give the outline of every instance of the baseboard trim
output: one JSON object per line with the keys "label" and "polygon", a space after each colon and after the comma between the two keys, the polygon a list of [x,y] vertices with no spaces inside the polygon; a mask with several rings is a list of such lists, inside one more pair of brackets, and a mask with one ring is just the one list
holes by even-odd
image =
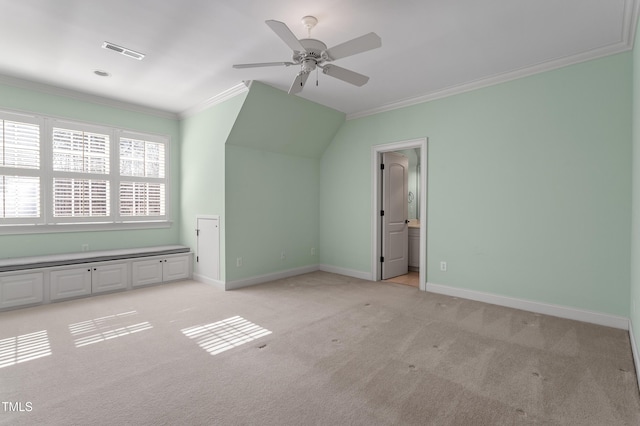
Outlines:
{"label": "baseboard trim", "polygon": [[192,275],[193,280],[203,283],[211,285],[221,290],[225,290],[225,284],[223,281],[212,279],[196,273],[193,273],[193,277]]}
{"label": "baseboard trim", "polygon": [[273,273],[261,275],[243,279],[231,281],[227,281],[225,285],[225,290],[232,290],[264,283],[276,280],[290,277],[312,272],[316,271],[319,269],[318,265],[310,265],[302,267],[290,269]]}
{"label": "baseboard trim", "polygon": [[321,264],[318,269],[325,272],[335,273],[336,274],[348,276],[365,280],[373,280],[371,273],[333,266],[331,265]]}
{"label": "baseboard trim", "polygon": [[629,323],[629,330],[630,342],[632,350],[632,353],[638,385],[639,392],[640,390],[640,355],[639,350],[636,343],[633,331],[633,323],[630,318]]}
{"label": "baseboard trim", "polygon": [[544,303],[476,291],[426,282],[426,291],[488,303],[553,316],[606,326],[619,329],[629,330],[629,318],[607,314],[558,305]]}

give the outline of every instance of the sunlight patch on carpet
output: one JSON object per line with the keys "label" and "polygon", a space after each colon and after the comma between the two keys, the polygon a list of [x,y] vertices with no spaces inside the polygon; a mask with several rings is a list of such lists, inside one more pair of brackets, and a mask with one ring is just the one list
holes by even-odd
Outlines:
{"label": "sunlight patch on carpet", "polygon": [[49,344],[48,334],[46,330],[36,332],[17,336],[0,340],[0,368],[2,368],[43,357],[51,355],[50,342]]}
{"label": "sunlight patch on carpet", "polygon": [[153,328],[149,322],[142,322],[131,324],[126,324],[133,322],[131,317],[137,315],[137,311],[130,311],[122,313],[98,318],[69,325],[69,329],[71,333],[75,338],[75,347],[80,347],[128,335]]}
{"label": "sunlight patch on carpet", "polygon": [[200,347],[212,355],[215,355],[272,333],[272,332],[248,321],[240,316],[236,316],[213,323],[186,328],[180,331],[188,338],[195,340]]}

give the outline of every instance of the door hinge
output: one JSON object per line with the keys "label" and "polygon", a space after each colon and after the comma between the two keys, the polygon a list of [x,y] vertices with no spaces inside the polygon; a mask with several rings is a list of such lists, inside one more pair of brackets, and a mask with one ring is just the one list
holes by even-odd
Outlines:
{"label": "door hinge", "polygon": [[380,169],[383,170],[385,169],[385,167],[384,163],[381,163],[380,165]]}
{"label": "door hinge", "polygon": [[199,256],[196,256],[196,262],[199,262]]}
{"label": "door hinge", "polygon": [[380,212],[380,216],[384,216],[385,214],[384,210],[381,210]]}
{"label": "door hinge", "polygon": [[198,229],[196,229],[196,236],[200,236],[199,235],[200,230]]}
{"label": "door hinge", "polygon": [[380,258],[380,262],[384,262],[384,258],[382,255]]}

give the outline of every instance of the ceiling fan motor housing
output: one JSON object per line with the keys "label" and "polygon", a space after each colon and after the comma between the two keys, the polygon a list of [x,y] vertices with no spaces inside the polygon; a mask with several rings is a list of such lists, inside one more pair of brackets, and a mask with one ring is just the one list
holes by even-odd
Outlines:
{"label": "ceiling fan motor housing", "polygon": [[301,52],[295,51],[293,55],[293,61],[296,63],[302,63],[302,72],[308,72],[313,71],[316,67],[316,65],[320,65],[328,59],[325,52],[327,48],[326,44],[316,39],[300,39],[299,41],[306,50],[305,52]]}

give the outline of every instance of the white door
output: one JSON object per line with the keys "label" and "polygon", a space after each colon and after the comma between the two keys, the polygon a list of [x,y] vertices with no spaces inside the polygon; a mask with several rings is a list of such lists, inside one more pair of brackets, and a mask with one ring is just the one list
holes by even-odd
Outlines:
{"label": "white door", "polygon": [[382,280],[408,273],[408,158],[404,155],[392,152],[383,153],[382,186],[383,213],[382,220]]}
{"label": "white door", "polygon": [[215,280],[219,280],[219,236],[220,228],[219,223],[220,221],[218,217],[197,217],[197,240],[196,269],[198,274],[203,277]]}

